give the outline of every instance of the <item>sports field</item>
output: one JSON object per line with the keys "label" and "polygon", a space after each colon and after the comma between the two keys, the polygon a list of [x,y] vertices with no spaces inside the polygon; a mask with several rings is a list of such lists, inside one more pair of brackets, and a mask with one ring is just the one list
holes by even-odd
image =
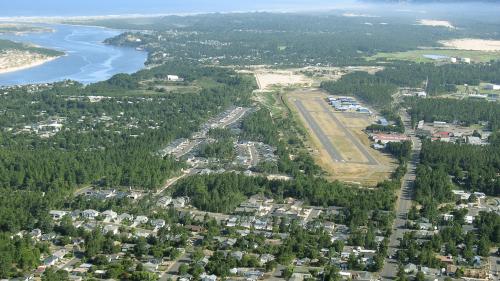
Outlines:
{"label": "sports field", "polygon": [[371,148],[368,136],[362,131],[375,120],[373,116],[354,112],[350,113],[335,112],[325,101],[327,95],[319,90],[312,89],[296,90],[287,95],[287,101],[294,112],[309,133],[309,146],[318,164],[329,173],[329,178],[368,185],[374,185],[384,179],[388,178],[396,165],[392,158]]}

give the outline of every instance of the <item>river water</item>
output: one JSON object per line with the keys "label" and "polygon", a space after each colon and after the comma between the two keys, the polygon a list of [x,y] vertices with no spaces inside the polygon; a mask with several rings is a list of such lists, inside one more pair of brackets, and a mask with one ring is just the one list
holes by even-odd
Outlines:
{"label": "river water", "polygon": [[21,35],[0,35],[0,39],[7,39],[18,42],[32,43],[42,47],[54,49],[65,52],[66,55],[43,65],[10,73],[0,74],[0,85],[4,86],[21,84],[42,83],[60,81],[66,79],[74,80],[86,84],[105,80],[118,73],[132,73],[142,69],[147,58],[147,52],[139,51],[132,48],[111,46],[103,43],[105,39],[118,35],[122,31],[105,28],[56,24],[58,25],[46,25],[56,31],[54,32],[25,34]]}

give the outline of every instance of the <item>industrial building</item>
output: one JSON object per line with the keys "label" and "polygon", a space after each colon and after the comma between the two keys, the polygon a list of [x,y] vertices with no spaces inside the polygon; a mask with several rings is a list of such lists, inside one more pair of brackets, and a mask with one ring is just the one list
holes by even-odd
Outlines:
{"label": "industrial building", "polygon": [[484,86],[484,89],[487,90],[500,90],[500,85],[492,84],[488,84]]}
{"label": "industrial building", "polygon": [[384,144],[384,145],[391,142],[397,142],[410,141],[410,139],[408,136],[397,134],[373,134],[375,135],[371,135],[372,140],[377,143]]}
{"label": "industrial building", "polygon": [[337,97],[329,96],[327,99],[329,104],[337,111],[346,112],[357,112],[362,113],[371,114],[370,110],[364,107],[362,107],[358,101],[352,97]]}

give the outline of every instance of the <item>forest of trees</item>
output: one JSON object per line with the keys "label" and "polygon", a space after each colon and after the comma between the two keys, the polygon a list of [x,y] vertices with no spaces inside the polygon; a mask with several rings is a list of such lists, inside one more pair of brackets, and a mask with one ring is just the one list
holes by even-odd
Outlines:
{"label": "forest of trees", "polygon": [[[20,272],[34,268],[39,265],[40,261],[39,258],[41,253],[48,253],[49,249],[47,244],[35,243],[30,237],[21,238],[16,236],[12,239],[9,234],[2,232],[0,235],[0,277],[5,278],[9,276],[16,275],[19,269]],[[16,267],[11,265],[16,264]]]}
{"label": "forest of trees", "polygon": [[[500,184],[498,181],[498,174],[500,170],[500,140],[497,133],[490,138],[490,145],[484,146],[477,146],[465,144],[458,144],[426,141],[423,145],[421,155],[421,163],[433,170],[452,176],[454,184],[461,188],[472,191],[480,191],[492,196],[496,196],[500,195]],[[446,194],[439,195],[434,194],[434,198],[438,200],[446,198]],[[439,189],[434,191],[440,193]]]}
{"label": "forest of trees", "polygon": [[221,161],[232,161],[235,157],[235,152],[234,148],[236,136],[232,134],[230,129],[211,129],[207,134],[214,139],[214,141],[202,145],[199,150],[199,156],[207,158],[216,158]]}
{"label": "forest of trees", "polygon": [[[321,87],[328,92],[335,95],[355,96],[369,104],[389,110],[398,87],[424,88],[431,95],[435,95],[457,91],[456,85],[474,85],[478,86],[480,82],[500,83],[500,60],[495,62],[475,64],[451,64],[437,65],[430,63],[411,63],[395,62],[372,75],[365,72],[355,72],[345,75],[337,81],[325,81],[321,83]],[[428,121],[439,118],[443,121],[452,121],[461,116],[465,122],[469,122],[490,120],[494,123],[498,123],[497,110],[500,106],[493,104],[488,104],[484,101],[458,100],[444,99],[428,100],[410,99],[407,106],[412,108],[412,117],[424,119]]]}
{"label": "forest of trees", "polygon": [[390,142],[386,144],[385,151],[389,153],[394,156],[398,160],[403,162],[409,160],[411,153],[412,145],[411,141],[406,141],[402,142]]}
{"label": "forest of trees", "polygon": [[[262,142],[276,147],[276,153],[278,157],[277,163],[266,161],[260,162],[258,166],[253,168],[255,171],[263,173],[282,173],[294,176],[303,174],[310,175],[317,175],[321,173],[321,169],[315,163],[313,158],[303,149],[301,141],[292,120],[288,118],[284,118],[277,116],[272,117],[269,109],[261,108],[244,119],[242,125],[241,139],[253,141]],[[293,160],[289,159],[291,154],[295,155]]]}
{"label": "forest of trees", "polygon": [[389,106],[392,102],[392,95],[396,93],[398,87],[394,84],[388,83],[386,79],[380,78],[374,75],[369,74],[365,72],[353,72],[355,73],[347,74],[337,81],[330,81],[322,82],[321,88],[332,94],[344,96],[354,96],[359,98],[369,104],[377,106]]}
{"label": "forest of trees", "polygon": [[0,39],[0,51],[12,50],[27,51],[34,53],[35,53],[48,56],[61,56],[65,53],[60,51],[44,48],[31,46],[31,45],[15,42],[8,40]]}
{"label": "forest of trees", "polygon": [[500,128],[500,104],[478,100],[462,100],[442,98],[438,99],[426,99],[422,100],[412,99],[407,100],[407,105],[411,108],[409,112],[412,118],[412,122],[415,123],[421,120],[428,122],[441,121],[452,123],[456,122],[465,126],[476,124],[479,122],[488,122],[488,127],[493,130]]}
{"label": "forest of trees", "polygon": [[[153,30],[149,33],[140,33],[128,32],[107,41],[113,44],[144,47],[151,52],[148,63],[157,63],[159,58],[156,54],[163,52],[176,59],[188,61],[203,60],[210,64],[213,60],[206,58],[217,58],[217,62],[226,65],[274,64],[286,66],[299,66],[318,63],[340,65],[366,64],[364,57],[380,52],[389,52],[415,49],[420,46],[437,46],[436,41],[456,36],[457,31],[438,30],[424,26],[418,26],[399,19],[391,19],[389,25],[377,25],[367,26],[362,18],[333,15],[316,16],[304,14],[243,13],[237,14],[200,15],[185,17],[161,17],[146,23],[116,20],[97,20],[92,24],[132,29]],[[139,37],[143,40],[139,43],[126,39],[130,35]],[[177,33],[169,32],[174,29]]]}
{"label": "forest of trees", "polygon": [[[183,179],[174,186],[173,196],[188,196],[194,206],[202,210],[217,212],[229,213],[250,196],[259,194],[279,200],[289,197],[303,200],[308,204],[319,206],[342,206],[348,208],[351,213],[366,213],[370,210],[391,210],[395,199],[393,191],[397,186],[387,183],[380,184],[378,188],[371,190],[353,187],[339,182],[329,182],[320,178],[305,176],[299,177],[292,181],[274,181],[259,177],[250,177],[232,173],[210,175],[197,175]],[[353,220],[360,225],[366,224],[367,220],[357,221],[354,215]]]}
{"label": "forest of trees", "polygon": [[[117,75],[109,80],[84,87],[78,84],[72,85],[57,84],[52,88],[33,95],[19,89],[1,97],[0,116],[0,125],[18,131],[28,126],[56,118],[62,120],[64,129],[49,138],[42,138],[33,133],[23,132],[14,134],[7,130],[0,131],[0,232],[4,234],[36,228],[47,230],[50,223],[48,212],[72,201],[74,188],[91,184],[110,187],[125,186],[147,189],[155,189],[185,165],[169,157],[161,158],[156,152],[174,139],[188,136],[209,118],[231,106],[246,104],[255,82],[228,70],[210,67],[182,66],[182,70],[190,80],[205,79],[212,82],[198,91],[181,95],[163,94],[156,96],[142,96],[133,91],[140,88],[139,80],[172,73],[174,65],[145,70],[133,75]],[[109,96],[99,102],[89,102],[87,95]],[[18,258],[18,248],[12,248]],[[4,247],[14,247],[10,243]]]}

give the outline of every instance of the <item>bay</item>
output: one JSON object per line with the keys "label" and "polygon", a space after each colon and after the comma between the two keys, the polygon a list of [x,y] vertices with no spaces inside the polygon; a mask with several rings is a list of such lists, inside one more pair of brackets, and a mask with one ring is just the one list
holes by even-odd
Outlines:
{"label": "bay", "polygon": [[124,31],[98,27],[56,24],[44,25],[51,28],[55,32],[34,33],[19,35],[0,35],[0,39],[7,39],[18,42],[32,43],[42,47],[58,50],[66,53],[66,55],[39,66],[14,72],[0,74],[0,85],[4,86],[53,82],[70,79],[86,84],[105,80],[118,73],[133,73],[143,68],[148,53],[131,48],[113,46],[102,43],[106,39],[117,35]]}

